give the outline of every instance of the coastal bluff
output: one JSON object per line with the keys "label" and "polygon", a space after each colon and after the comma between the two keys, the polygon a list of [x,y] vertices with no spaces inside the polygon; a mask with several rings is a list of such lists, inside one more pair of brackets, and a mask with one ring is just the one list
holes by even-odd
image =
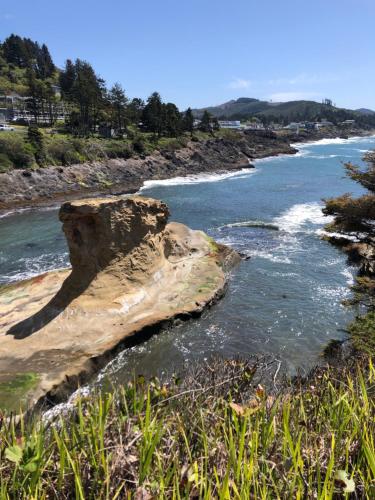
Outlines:
{"label": "coastal bluff", "polygon": [[167,205],[161,201],[139,196],[121,197],[93,198],[63,203],[59,213],[70,252],[71,269],[53,271],[29,280],[5,286],[0,291],[0,406],[18,411],[21,403],[25,409],[46,398],[56,401],[63,399],[68,392],[82,383],[107,362],[136,335],[152,334],[177,319],[185,319],[200,314],[204,308],[212,304],[224,293],[227,270],[240,260],[238,254],[227,247],[217,244],[204,233],[174,222],[168,223],[169,211]]}

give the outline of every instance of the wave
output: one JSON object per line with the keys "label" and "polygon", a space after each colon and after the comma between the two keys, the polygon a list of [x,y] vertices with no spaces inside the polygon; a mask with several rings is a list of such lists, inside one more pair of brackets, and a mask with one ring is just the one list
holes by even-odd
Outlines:
{"label": "wave", "polygon": [[166,186],[170,186],[192,184],[196,184],[214,182],[218,182],[227,179],[237,177],[244,177],[255,173],[257,171],[253,168],[245,168],[231,172],[217,173],[208,173],[192,175],[174,177],[169,179],[159,180],[150,180],[144,181],[144,185],[142,187],[139,192],[161,185]]}
{"label": "wave", "polygon": [[316,140],[316,141],[308,142],[294,143],[290,145],[293,147],[300,148],[304,148],[310,146],[320,145],[343,144],[347,144],[360,142],[364,142],[375,139],[375,134],[370,136],[357,136],[351,137],[346,139],[338,137],[334,138],[328,138]]}
{"label": "wave", "polygon": [[237,222],[233,223],[229,223],[225,225],[220,227],[219,229],[227,227],[230,228],[242,227],[255,228],[266,229],[275,230],[279,230],[279,227],[275,224],[271,222],[267,222],[256,220],[248,220],[250,221]]}
{"label": "wave", "polygon": [[290,264],[292,263],[291,259],[287,256],[283,255],[277,255],[274,253],[269,252],[265,250],[259,250],[256,249],[252,250],[246,250],[242,252],[247,256],[251,258],[258,258],[267,260],[275,263],[282,264]]}
{"label": "wave", "polygon": [[319,225],[324,225],[332,221],[334,219],[329,216],[325,216],[322,212],[322,205],[316,201],[312,203],[306,203],[293,205],[282,214],[274,219],[274,223],[278,226],[280,230],[290,233],[295,233],[303,231],[306,231],[306,224]]}
{"label": "wave", "polygon": [[46,272],[55,271],[65,269],[69,266],[68,257],[68,253],[64,253],[59,255],[53,254],[42,254],[37,257],[22,258],[15,262],[17,269],[16,273],[11,271],[6,274],[2,274],[0,278],[0,283],[8,283],[26,280],[37,276]]}
{"label": "wave", "polygon": [[46,212],[50,211],[57,210],[59,209],[60,205],[48,205],[50,206],[38,207],[32,207],[18,208],[14,209],[4,212],[0,213],[0,219],[19,214],[26,212]]}
{"label": "wave", "polygon": [[354,285],[355,281],[354,273],[348,268],[341,271],[341,273],[346,279],[347,284],[350,286]]}
{"label": "wave", "polygon": [[309,155],[311,151],[303,149],[303,150],[296,152],[298,153],[288,154],[290,153],[285,154],[281,154],[272,156],[268,156],[263,158],[259,158],[252,160],[252,163],[255,164],[271,162],[277,160],[283,160],[288,159],[297,158]]}

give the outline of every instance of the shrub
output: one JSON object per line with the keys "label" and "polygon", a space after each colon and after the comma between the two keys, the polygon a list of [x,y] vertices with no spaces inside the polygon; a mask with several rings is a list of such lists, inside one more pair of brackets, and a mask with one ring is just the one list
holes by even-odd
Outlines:
{"label": "shrub", "polygon": [[13,164],[5,153],[0,153],[0,173],[4,173],[13,168]]}
{"label": "shrub", "polygon": [[47,153],[48,163],[55,165],[62,165],[67,166],[76,163],[80,163],[83,161],[82,157],[79,153],[75,148],[71,141],[65,138],[59,137],[55,137],[49,141],[46,147]]}
{"label": "shrub", "polygon": [[35,159],[32,146],[24,141],[23,137],[18,134],[14,132],[2,132],[0,136],[0,153],[8,158],[14,168],[29,168],[35,163]]}
{"label": "shrub", "polygon": [[107,142],[105,146],[105,152],[108,158],[120,158],[127,159],[131,157],[133,153],[132,148],[130,144],[124,141],[119,141],[113,140]]}
{"label": "shrub", "polygon": [[138,154],[143,154],[147,153],[147,147],[145,141],[139,135],[138,137],[134,139],[133,143],[132,143],[134,151]]}

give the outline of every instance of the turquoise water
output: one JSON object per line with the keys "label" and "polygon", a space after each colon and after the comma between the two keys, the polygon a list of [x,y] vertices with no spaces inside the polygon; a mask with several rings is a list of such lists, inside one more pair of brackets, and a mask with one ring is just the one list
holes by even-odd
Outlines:
{"label": "turquoise water", "polygon": [[[375,137],[349,140],[328,140],[301,146],[299,155],[274,158],[256,162],[256,169],[233,174],[179,179],[148,183],[142,194],[162,199],[169,204],[173,219],[205,231],[217,240],[230,245],[250,257],[232,271],[228,292],[223,300],[197,320],[191,321],[155,336],[146,342],[123,352],[105,370],[122,380],[132,370],[147,374],[170,370],[194,359],[205,359],[217,354],[222,355],[275,354],[291,372],[298,367],[307,368],[318,361],[323,346],[331,339],[343,338],[345,326],[354,313],[341,305],[341,301],[349,296],[355,270],[348,265],[343,254],[320,238],[322,229],[327,220],[321,213],[322,199],[346,192],[361,194],[361,188],[345,177],[341,162],[350,161],[359,163],[365,151],[375,147]],[[16,213],[0,219],[0,282],[9,282],[65,265],[68,261],[65,243],[55,209]]]}

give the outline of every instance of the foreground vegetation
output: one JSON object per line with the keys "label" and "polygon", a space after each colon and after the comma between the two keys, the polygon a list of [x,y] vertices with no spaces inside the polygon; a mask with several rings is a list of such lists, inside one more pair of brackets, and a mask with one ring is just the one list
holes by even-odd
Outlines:
{"label": "foreground vegetation", "polygon": [[74,409],[52,420],[36,417],[19,423],[3,418],[0,433],[0,464],[1,498],[144,498],[281,498],[375,498],[375,406],[374,397],[375,369],[371,361],[360,360],[345,368],[318,369],[306,379],[299,379],[292,384],[278,385],[277,378],[267,389],[258,384],[260,380],[271,380],[278,367],[272,363],[260,362],[248,363],[232,360],[226,362],[220,361],[198,367],[181,381],[175,378],[165,384],[155,380],[147,382],[142,377],[112,392],[77,397]]}

